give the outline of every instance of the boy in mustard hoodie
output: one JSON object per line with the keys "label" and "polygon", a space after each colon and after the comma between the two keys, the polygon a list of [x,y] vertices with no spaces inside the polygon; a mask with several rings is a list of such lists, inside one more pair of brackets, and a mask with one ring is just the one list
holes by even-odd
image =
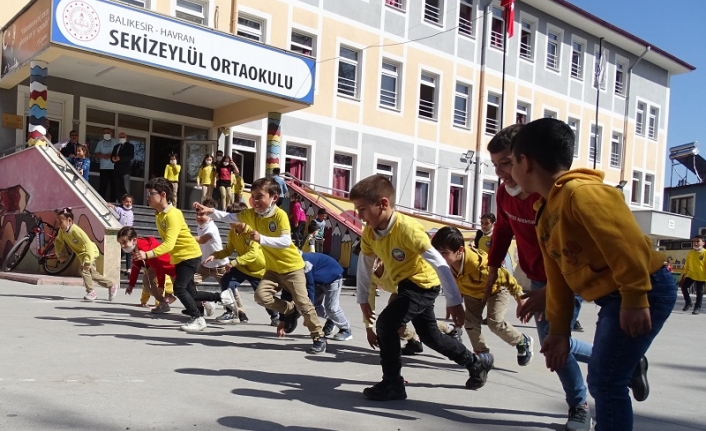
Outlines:
{"label": "boy in mustard hoodie", "polygon": [[696,300],[692,314],[696,315],[700,314],[700,310],[702,303],[704,285],[706,281],[706,251],[704,248],[704,238],[697,234],[692,241],[693,249],[687,254],[685,266],[679,283],[685,301],[685,305],[682,311],[687,311],[691,308],[692,304],[691,298],[689,292],[689,288],[693,285],[696,290]]}
{"label": "boy in mustard hoodie", "polygon": [[542,345],[547,367],[553,371],[563,366],[568,354],[575,293],[588,301],[594,301],[600,308],[592,352],[588,364],[588,386],[596,405],[596,430],[633,430],[633,416],[628,387],[636,372],[644,375],[647,364],[643,357],[670,314],[676,301],[676,286],[671,274],[663,265],[665,255],[654,250],[650,240],[640,230],[619,189],[603,183],[603,172],[586,169],[570,170],[574,152],[574,133],[566,123],[550,118],[543,118],[525,125],[512,140],[512,177],[526,193],[538,192],[542,197],[536,204],[536,229],[547,275],[546,300],[546,316],[549,322],[549,333]]}

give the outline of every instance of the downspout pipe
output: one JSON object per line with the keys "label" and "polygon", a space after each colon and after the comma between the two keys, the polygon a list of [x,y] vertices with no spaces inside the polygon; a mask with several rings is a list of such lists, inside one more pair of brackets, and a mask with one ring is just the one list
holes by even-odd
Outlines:
{"label": "downspout pipe", "polygon": [[625,181],[625,176],[626,156],[628,140],[628,126],[629,114],[632,73],[633,70],[637,65],[652,48],[648,44],[643,52],[633,64],[628,68],[626,79],[627,79],[625,103],[624,114],[623,137],[623,143],[621,161],[620,181]]}
{"label": "downspout pipe", "polygon": [[230,23],[229,30],[231,34],[235,34],[236,32],[237,14],[237,0],[231,0],[230,21]]}

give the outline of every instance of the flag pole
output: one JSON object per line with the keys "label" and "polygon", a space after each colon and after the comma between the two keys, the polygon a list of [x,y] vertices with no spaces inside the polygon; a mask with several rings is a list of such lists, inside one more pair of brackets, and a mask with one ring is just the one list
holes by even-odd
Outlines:
{"label": "flag pole", "polygon": [[[598,124],[599,120],[599,105],[601,86],[601,75],[603,71],[601,70],[602,64],[602,52],[603,36],[599,40],[599,54],[597,63],[597,67],[594,73],[594,80],[597,88],[596,101],[595,126],[595,144],[593,165],[593,169],[596,169],[597,162],[599,149],[599,136],[598,134],[599,128]],[[600,137],[602,142],[602,135],[601,137]]]}
{"label": "flag pole", "polygon": [[506,69],[506,58],[507,36],[507,28],[508,24],[506,19],[504,19],[503,44],[503,50],[502,73],[501,100],[500,107],[500,122],[498,130],[502,130],[504,126],[504,115],[505,93]]}

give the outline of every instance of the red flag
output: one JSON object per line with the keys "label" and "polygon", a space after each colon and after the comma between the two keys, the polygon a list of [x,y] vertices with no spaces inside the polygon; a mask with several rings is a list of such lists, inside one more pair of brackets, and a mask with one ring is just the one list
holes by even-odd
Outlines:
{"label": "red flag", "polygon": [[506,31],[509,38],[511,38],[514,34],[514,0],[502,0],[501,5],[504,9],[504,14],[503,18],[506,24]]}

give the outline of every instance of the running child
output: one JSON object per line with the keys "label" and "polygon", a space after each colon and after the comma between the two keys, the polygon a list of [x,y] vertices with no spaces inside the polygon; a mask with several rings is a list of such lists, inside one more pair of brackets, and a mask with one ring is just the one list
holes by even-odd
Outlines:
{"label": "running child", "polygon": [[[196,273],[196,282],[197,286],[204,281],[210,278],[214,279],[220,284],[222,278],[226,272],[226,266],[229,262],[227,258],[222,258],[216,259],[213,255],[216,251],[223,250],[222,241],[219,230],[211,218],[204,214],[196,214],[197,230],[197,234],[194,238],[197,242],[201,250],[201,262]],[[215,305],[211,302],[204,302],[204,307],[206,312],[206,316],[212,316],[215,310]],[[210,208],[215,208],[218,204],[212,199],[205,199],[202,204]]]}
{"label": "running child", "polygon": [[172,184],[173,190],[173,200],[172,204],[177,207],[178,192],[179,186],[179,177],[181,169],[181,165],[178,164],[177,159],[177,155],[173,153],[169,155],[169,163],[165,166],[165,170],[164,177]]}
{"label": "running child", "polygon": [[352,339],[351,326],[344,314],[339,304],[342,285],[343,269],[338,261],[327,255],[313,252],[302,254],[305,266],[306,281],[309,289],[315,289],[315,298],[314,305],[318,316],[327,320],[322,330],[327,338],[332,334],[334,329],[339,328],[333,339],[337,341],[347,341]]}
{"label": "running child", "polygon": [[676,286],[671,274],[663,265],[665,255],[654,250],[651,240],[642,233],[620,190],[603,182],[603,172],[586,169],[569,170],[574,158],[574,133],[566,123],[550,118],[544,118],[524,125],[512,141],[512,177],[525,192],[540,194],[544,198],[537,203],[536,229],[547,275],[546,300],[546,315],[549,322],[549,332],[542,345],[547,367],[553,370],[562,369],[570,353],[570,338],[574,313],[574,294],[580,295],[584,300],[593,301],[600,307],[592,352],[588,364],[588,385],[596,406],[596,430],[633,430],[633,414],[628,389],[632,384],[633,393],[638,396],[633,382],[646,368],[645,353],[669,316],[676,301]]}
{"label": "running child", "polygon": [[196,179],[197,187],[200,187],[202,192],[201,201],[212,197],[216,176],[216,170],[213,164],[213,157],[208,153],[204,158],[199,168]]}
{"label": "running child", "polygon": [[685,301],[685,305],[682,311],[688,311],[692,305],[689,289],[693,286],[696,291],[696,301],[691,315],[699,315],[702,302],[704,286],[706,282],[706,250],[704,250],[704,238],[700,235],[696,235],[692,241],[692,249],[688,252],[684,268],[679,283]]}
{"label": "running child", "polygon": [[484,385],[493,362],[492,356],[486,353],[474,354],[453,337],[446,337],[439,331],[434,313],[434,302],[440,291],[440,284],[444,284],[448,309],[458,326],[463,325],[464,317],[462,299],[448,265],[432,246],[429,238],[421,224],[401,213],[395,211],[395,190],[388,178],[381,175],[374,175],[359,182],[351,189],[350,198],[362,221],[366,222],[361,239],[361,254],[358,261],[357,278],[357,301],[366,320],[374,318],[368,299],[372,270],[376,255],[383,262],[393,284],[397,285],[398,295],[379,315],[376,325],[383,375],[382,382],[362,391],[366,397],[376,400],[393,400],[406,399],[404,380],[401,374],[402,365],[398,329],[411,321],[424,344],[468,369],[470,376],[465,386],[470,389],[479,389]]}
{"label": "running child", "polygon": [[[134,223],[134,215],[132,210],[133,198],[130,194],[124,194],[120,200],[122,205],[116,206],[107,203],[107,207],[113,209],[117,216],[119,223],[123,226],[131,227]],[[132,267],[132,254],[123,252],[122,251],[122,256],[125,260],[125,268],[124,273],[129,275]]]}
{"label": "running child", "polygon": [[119,286],[111,280],[98,272],[95,266],[95,262],[99,256],[99,251],[95,243],[89,239],[85,232],[78,226],[73,223],[74,217],[71,208],[68,207],[57,211],[57,222],[59,229],[55,241],[55,248],[57,257],[60,262],[65,262],[67,258],[66,246],[71,249],[82,266],[82,276],[86,292],[86,294],[83,299],[87,301],[94,301],[97,296],[93,288],[95,282],[104,287],[109,288],[109,295],[108,300],[113,301],[118,290]]}

